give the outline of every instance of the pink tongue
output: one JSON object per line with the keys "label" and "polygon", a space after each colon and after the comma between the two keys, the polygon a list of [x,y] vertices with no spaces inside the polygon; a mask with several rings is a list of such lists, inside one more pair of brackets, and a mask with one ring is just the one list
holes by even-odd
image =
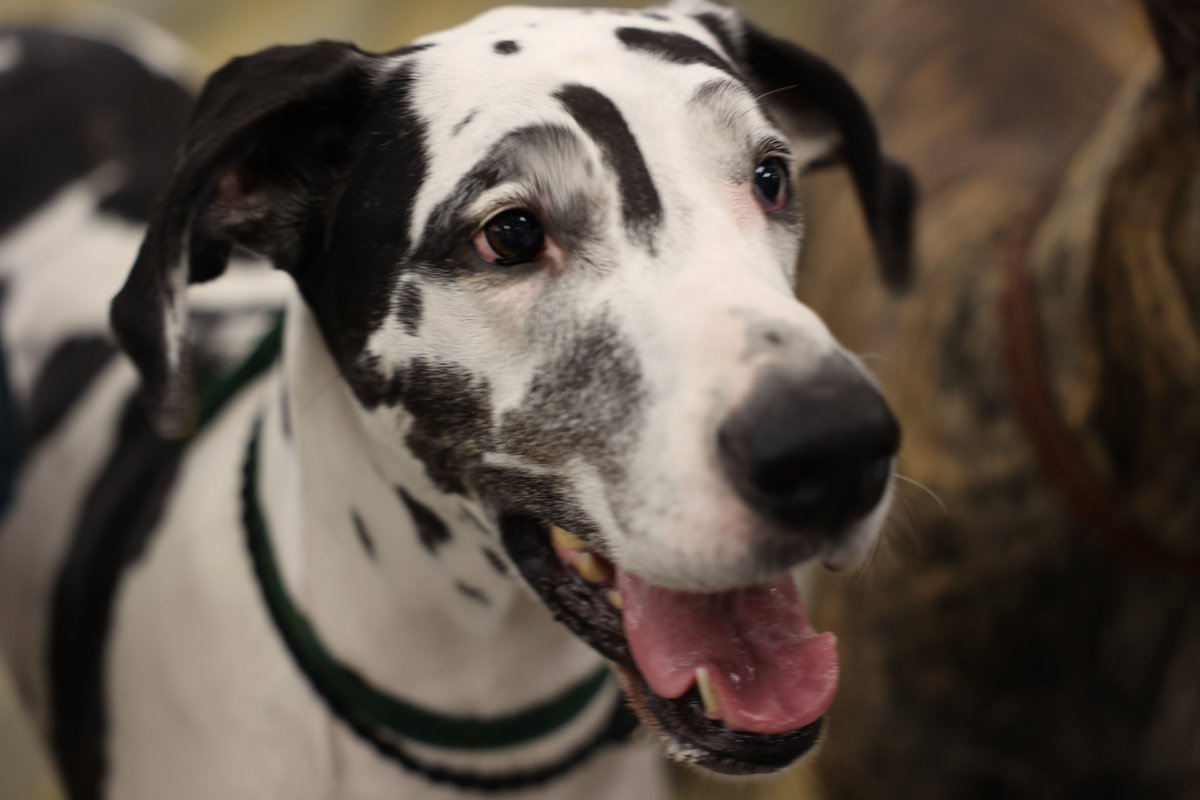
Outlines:
{"label": "pink tongue", "polygon": [[835,635],[816,632],[807,618],[801,597],[788,575],[755,587],[716,594],[696,594],[677,592],[651,585],[629,573],[618,571],[617,584],[624,600],[624,629],[635,663],[652,691],[665,698],[679,698],[694,685],[696,668],[705,667],[720,704],[720,712],[709,717],[722,719],[728,727],[761,734],[780,733],[798,729],[818,719],[831,704],[837,684],[838,670]]}

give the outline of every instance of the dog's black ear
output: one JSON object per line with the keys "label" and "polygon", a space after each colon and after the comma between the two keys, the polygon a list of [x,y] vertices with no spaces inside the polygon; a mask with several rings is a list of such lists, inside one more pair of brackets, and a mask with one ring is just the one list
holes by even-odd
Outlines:
{"label": "dog's black ear", "polygon": [[729,9],[715,5],[696,16],[732,56],[746,78],[782,124],[803,138],[826,145],[809,168],[813,168],[836,162],[848,167],[871,235],[884,282],[894,291],[902,292],[912,284],[912,229],[916,200],[916,185],[908,168],[884,156],[871,114],[860,96],[841,73],[824,60],[790,42],[764,32]]}
{"label": "dog's black ear", "polygon": [[110,320],[120,343],[138,367],[156,424],[163,435],[180,436],[190,432],[194,411],[186,334],[186,285],[220,276],[235,247],[269,258],[276,266],[298,274],[323,246],[325,211],[333,205],[350,156],[350,132],[361,112],[370,81],[369,56],[348,44],[319,42],[307,45],[280,47],[235,59],[211,76],[201,93],[176,158],[173,176],[158,202],[138,256],[127,281],[112,303]]}

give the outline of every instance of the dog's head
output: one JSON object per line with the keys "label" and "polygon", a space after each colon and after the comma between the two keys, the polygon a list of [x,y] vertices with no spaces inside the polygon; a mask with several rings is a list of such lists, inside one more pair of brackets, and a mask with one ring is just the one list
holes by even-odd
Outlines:
{"label": "dog's head", "polygon": [[808,170],[839,162],[849,169],[888,284],[906,283],[912,187],[905,171],[884,158],[864,104],[827,63],[750,25],[725,7],[688,4],[637,12],[502,9],[393,53],[374,55],[334,42],[277,48],[233,61],[211,77],[198,103],[177,167],[128,282],[113,304],[113,322],[169,429],[186,425],[189,403],[181,301],[186,284],[216,277],[236,247],[264,255],[293,276],[368,424],[414,454],[437,487],[478,501],[494,516],[509,556],[556,616],[620,667],[632,699],[678,757],[731,773],[784,767],[810,747],[837,678],[832,638],[812,631],[785,571],[808,558],[846,565],[871,544],[884,513],[899,430],[872,382],[791,290],[803,226],[793,184]]}

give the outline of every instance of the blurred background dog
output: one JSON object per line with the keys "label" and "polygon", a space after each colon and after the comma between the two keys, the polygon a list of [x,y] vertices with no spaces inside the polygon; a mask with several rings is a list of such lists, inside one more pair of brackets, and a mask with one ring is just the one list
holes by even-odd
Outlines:
{"label": "blurred background dog", "polygon": [[[863,89],[896,155],[913,166],[924,188],[918,288],[899,302],[877,289],[864,243],[843,177],[818,177],[809,186],[810,241],[798,289],[845,343],[867,354],[906,428],[900,471],[913,482],[893,516],[893,530],[864,574],[823,581],[817,622],[840,631],[844,683],[815,770],[763,784],[713,788],[683,776],[680,797],[707,797],[1197,797],[1200,785],[1200,374],[1200,15],[1190,0],[1146,0],[1154,30],[1136,0],[1078,3],[861,0],[776,6],[764,1],[739,3],[749,15],[834,61]],[[126,0],[122,5],[179,35],[200,53],[198,76],[232,55],[268,44],[330,36],[381,48],[471,16],[489,5],[483,1],[424,5],[377,2]],[[0,798],[55,797],[54,788],[15,722],[0,723]],[[78,3],[7,0],[7,19],[77,12]]]}

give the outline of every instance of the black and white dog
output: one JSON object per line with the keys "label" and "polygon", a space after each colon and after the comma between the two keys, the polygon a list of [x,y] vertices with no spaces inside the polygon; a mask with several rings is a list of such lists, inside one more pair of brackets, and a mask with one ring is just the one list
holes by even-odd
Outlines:
{"label": "black and white dog", "polygon": [[[849,168],[887,281],[906,282],[912,189],[905,171],[884,158],[865,106],[841,76],[821,60],[748,24],[727,7],[689,2],[637,12],[504,8],[387,54],[331,42],[268,49],[220,68],[195,102],[156,62],[79,36],[15,30],[0,36],[0,431],[9,431],[0,465],[0,639],[22,694],[51,746],[72,799],[449,798],[477,790],[549,798],[657,798],[664,788],[653,737],[632,737],[631,707],[673,758],[734,775],[783,769],[813,746],[838,678],[833,638],[809,625],[789,570],[809,560],[847,567],[871,546],[886,512],[899,430],[869,376],[791,291],[803,225],[792,185],[801,173],[836,162]],[[264,256],[277,270],[259,268],[235,252]]]}

